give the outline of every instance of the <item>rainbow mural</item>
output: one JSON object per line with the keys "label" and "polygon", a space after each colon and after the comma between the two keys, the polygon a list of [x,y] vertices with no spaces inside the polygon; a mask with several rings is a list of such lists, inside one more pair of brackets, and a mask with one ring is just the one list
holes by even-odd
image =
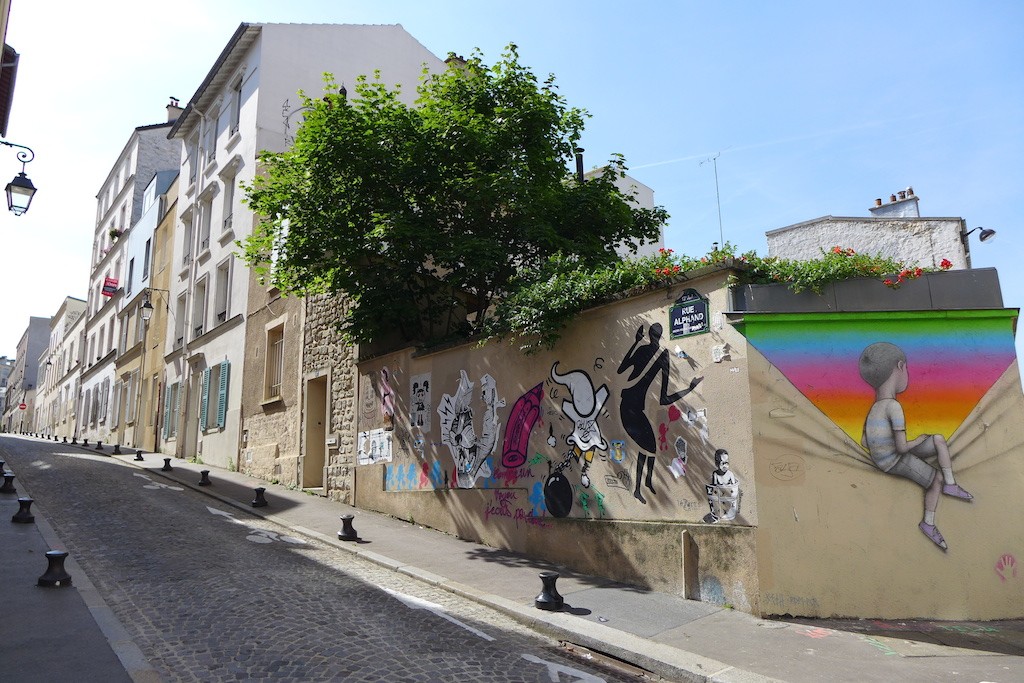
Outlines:
{"label": "rainbow mural", "polygon": [[910,385],[898,398],[907,419],[907,439],[912,439],[921,433],[942,434],[948,440],[990,388],[1015,360],[1014,333],[1017,310],[989,309],[981,310],[843,313],[748,313],[738,327],[750,343],[822,412],[859,445],[865,417],[875,399],[874,390],[859,376],[858,363],[861,352],[872,343],[883,341],[900,346],[907,358]]}

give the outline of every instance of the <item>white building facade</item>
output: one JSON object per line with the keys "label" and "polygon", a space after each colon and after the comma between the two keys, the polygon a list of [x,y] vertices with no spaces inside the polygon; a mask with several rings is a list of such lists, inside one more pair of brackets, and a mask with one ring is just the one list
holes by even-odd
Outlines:
{"label": "white building facade", "polygon": [[[246,353],[265,353],[266,349],[245,348],[249,276],[233,242],[249,235],[256,218],[242,203],[240,184],[250,183],[256,172],[256,156],[261,150],[282,151],[290,146],[302,115],[299,89],[314,97],[323,90],[323,73],[331,72],[339,84],[354,84],[358,76],[379,73],[387,85],[403,84],[407,100],[412,101],[423,67],[442,69],[444,64],[398,25],[241,24],[174,126],[170,135],[182,143],[179,213],[170,290],[171,323],[168,327],[163,452],[185,458],[199,458],[213,466],[230,467],[237,465],[242,439],[242,370]],[[301,342],[285,352],[301,354]]]}

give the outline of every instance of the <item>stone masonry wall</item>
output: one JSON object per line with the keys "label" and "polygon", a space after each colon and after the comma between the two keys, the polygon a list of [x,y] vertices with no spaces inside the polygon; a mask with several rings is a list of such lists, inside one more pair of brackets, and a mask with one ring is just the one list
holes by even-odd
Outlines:
{"label": "stone masonry wall", "polygon": [[329,395],[330,419],[327,432],[338,436],[337,447],[330,450],[327,462],[327,476],[325,487],[330,498],[348,504],[353,504],[356,415],[356,370],[354,360],[354,348],[345,344],[337,327],[340,316],[345,312],[348,302],[343,296],[315,295],[306,298],[306,310],[304,334],[305,346],[302,373],[304,377],[327,374],[330,379]]}

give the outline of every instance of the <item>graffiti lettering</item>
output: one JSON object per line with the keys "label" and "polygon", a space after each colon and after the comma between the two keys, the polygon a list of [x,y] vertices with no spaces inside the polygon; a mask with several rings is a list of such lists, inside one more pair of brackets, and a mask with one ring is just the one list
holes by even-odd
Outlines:
{"label": "graffiti lettering", "polygon": [[513,487],[520,479],[532,479],[534,476],[531,469],[527,467],[510,468],[496,467],[493,478],[501,482],[505,488]]}
{"label": "graffiti lettering", "polygon": [[543,528],[549,528],[553,526],[551,523],[544,521],[544,517],[536,516],[533,511],[528,512],[520,507],[515,509],[514,520],[518,528],[520,522],[530,525],[537,526]]}
{"label": "graffiti lettering", "polygon": [[494,503],[487,506],[485,510],[485,522],[492,516],[514,518],[514,513],[510,506],[512,502],[516,500],[516,493],[511,491],[494,491]]}
{"label": "graffiti lettering", "polygon": [[791,481],[803,476],[804,472],[804,462],[802,458],[795,454],[786,454],[777,459],[772,461],[769,466],[769,470],[772,477],[780,481]]}

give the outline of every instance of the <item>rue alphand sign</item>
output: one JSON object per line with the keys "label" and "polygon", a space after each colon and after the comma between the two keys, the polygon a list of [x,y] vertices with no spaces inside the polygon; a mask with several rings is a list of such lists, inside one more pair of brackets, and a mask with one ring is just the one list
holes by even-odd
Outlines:
{"label": "rue alphand sign", "polygon": [[670,309],[670,338],[678,338],[709,332],[709,309],[708,300],[692,288],[688,288],[678,297]]}

